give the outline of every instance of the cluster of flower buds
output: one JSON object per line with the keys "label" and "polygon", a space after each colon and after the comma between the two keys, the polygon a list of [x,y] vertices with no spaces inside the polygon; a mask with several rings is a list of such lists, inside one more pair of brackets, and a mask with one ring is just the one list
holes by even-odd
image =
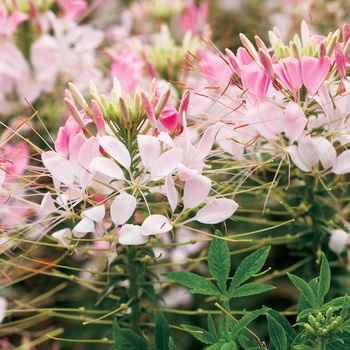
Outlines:
{"label": "cluster of flower buds", "polygon": [[340,316],[333,316],[333,308],[330,307],[323,315],[320,311],[315,318],[312,314],[308,316],[308,323],[304,323],[304,328],[310,333],[317,336],[322,337],[327,337],[330,333],[335,332],[340,325],[344,322]]}

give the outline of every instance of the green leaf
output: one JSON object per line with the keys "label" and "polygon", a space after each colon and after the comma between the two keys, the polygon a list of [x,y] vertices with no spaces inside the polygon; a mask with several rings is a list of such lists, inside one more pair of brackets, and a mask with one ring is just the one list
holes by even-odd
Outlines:
{"label": "green leaf", "polygon": [[231,282],[229,290],[230,293],[255,274],[260,271],[264,264],[267,258],[270,248],[270,246],[259,249],[248,256],[241,262],[236,271]]}
{"label": "green leaf", "polygon": [[344,301],[343,306],[341,311],[340,316],[344,321],[348,316],[350,298],[345,298]]}
{"label": "green leaf", "polygon": [[282,350],[286,350],[287,348],[287,340],[286,335],[284,329],[281,324],[268,314],[267,313],[268,327],[269,335],[272,343],[274,344],[277,349]]}
{"label": "green leaf", "polygon": [[217,338],[205,329],[198,327],[189,325],[181,324],[181,327],[187,331],[197,339],[203,343],[211,345],[217,342]]}
{"label": "green leaf", "polygon": [[300,291],[302,295],[312,308],[316,309],[317,307],[315,299],[316,297],[313,291],[309,285],[309,284],[299,277],[294,275],[290,273],[287,273],[287,274],[289,278],[296,288]]}
{"label": "green leaf", "polygon": [[333,299],[329,302],[323,305],[321,309],[322,312],[326,312],[328,308],[332,307],[334,311],[338,310],[344,307],[345,303],[350,303],[350,296],[346,295],[347,296],[338,297]]}
{"label": "green leaf", "polygon": [[187,271],[176,271],[172,272],[168,272],[161,274],[188,288],[190,293],[195,294],[195,293],[199,294],[215,296],[219,298],[222,296],[221,293],[213,283],[203,277]]}
{"label": "green leaf", "polygon": [[326,257],[324,253],[322,253],[322,257],[321,264],[319,282],[317,293],[317,305],[320,307],[323,303],[325,295],[328,293],[330,286],[331,275],[329,265]]}
{"label": "green leaf", "polygon": [[276,288],[276,287],[265,284],[257,283],[247,283],[230,292],[228,296],[230,298],[234,298],[248,296],[262,293]]}
{"label": "green leaf", "polygon": [[155,341],[156,349],[159,350],[168,350],[169,346],[169,338],[173,337],[172,336],[172,333],[170,328],[166,319],[161,311],[160,310],[157,314],[155,324]]}
{"label": "green leaf", "polygon": [[236,343],[232,341],[227,343],[226,343],[222,346],[220,350],[235,350],[236,348]]}
{"label": "green leaf", "polygon": [[303,345],[297,345],[293,347],[293,349],[298,350],[315,350],[315,347],[312,347],[307,345],[301,344]]}
{"label": "green leaf", "polygon": [[220,231],[216,230],[214,234],[220,238],[214,237],[211,242],[208,254],[208,264],[209,270],[216,282],[218,287],[222,293],[225,293],[227,289],[227,280],[229,275],[231,262],[230,261],[230,257],[228,245],[224,239],[222,239],[222,235]]}
{"label": "green leaf", "polygon": [[266,313],[266,309],[258,309],[260,310],[255,310],[243,316],[234,326],[231,332],[231,339],[235,341],[238,340],[238,337],[241,331],[250,323],[255,319],[261,315]]}
{"label": "green leaf", "polygon": [[313,315],[315,314],[315,310],[311,308],[307,308],[300,312],[299,313],[297,317],[297,321],[301,321],[303,318],[307,318],[309,315]]}
{"label": "green leaf", "polygon": [[168,350],[177,350],[174,342],[172,338],[170,336],[169,339]]}
{"label": "green leaf", "polygon": [[148,350],[148,347],[146,341],[131,330],[129,329],[121,329],[118,323],[117,319],[114,320],[113,331],[113,337],[115,344],[115,349],[118,350]]}
{"label": "green leaf", "polygon": [[[210,346],[205,348],[207,350],[221,350],[225,349],[224,346],[228,343],[224,340],[220,340],[220,341]],[[231,348],[227,349],[226,347],[226,350],[235,350],[236,348],[236,344],[231,342],[231,344],[230,342]]]}
{"label": "green leaf", "polygon": [[272,309],[269,309],[268,312],[269,316],[273,318],[283,327],[286,337],[288,346],[290,347],[290,346],[293,342],[296,336],[296,333],[288,320],[282,315],[278,312]]}
{"label": "green leaf", "polygon": [[338,330],[342,332],[346,332],[350,334],[350,319],[347,320],[342,324],[338,327]]}
{"label": "green leaf", "polygon": [[218,338],[218,337],[216,328],[214,322],[213,318],[210,312],[208,312],[207,320],[208,328],[209,333],[214,337],[215,337],[216,341],[220,340]]}

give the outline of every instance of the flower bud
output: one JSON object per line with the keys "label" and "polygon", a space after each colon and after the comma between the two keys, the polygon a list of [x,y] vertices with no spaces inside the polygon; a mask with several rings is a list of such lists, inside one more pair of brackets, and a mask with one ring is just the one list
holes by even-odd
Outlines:
{"label": "flower bud", "polygon": [[304,323],[304,328],[309,332],[312,334],[315,334],[315,330],[314,329],[310,324],[306,323]]}

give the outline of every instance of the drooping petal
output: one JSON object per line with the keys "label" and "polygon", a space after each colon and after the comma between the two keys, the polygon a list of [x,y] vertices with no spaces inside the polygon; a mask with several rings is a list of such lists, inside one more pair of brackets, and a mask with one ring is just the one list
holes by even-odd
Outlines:
{"label": "drooping petal", "polygon": [[171,175],[168,175],[165,179],[165,187],[166,195],[168,199],[168,201],[173,212],[174,212],[176,208],[178,203],[179,197],[178,191],[177,191],[175,186],[174,181]]}
{"label": "drooping petal", "polygon": [[106,135],[103,135],[99,140],[100,144],[107,153],[116,160],[122,165],[126,168],[129,169],[131,164],[131,160],[130,155],[128,150],[124,144],[114,137]]}
{"label": "drooping petal", "polygon": [[121,192],[118,196],[116,196],[113,202],[110,207],[110,211],[112,220],[115,225],[117,226],[122,225],[129,220],[129,219],[134,212],[135,211],[137,202],[135,197],[125,192]]}
{"label": "drooping petal", "polygon": [[43,217],[44,216],[48,215],[56,211],[56,207],[53,200],[51,195],[50,192],[47,192],[44,196],[41,202],[40,209],[40,213]]}
{"label": "drooping petal", "polygon": [[91,162],[89,166],[90,170],[95,173],[98,172],[105,175],[115,178],[119,180],[123,180],[125,179],[124,174],[121,168],[111,159],[103,157],[95,157]]}
{"label": "drooping petal", "polygon": [[95,227],[94,223],[90,218],[86,217],[85,217],[74,227],[72,231],[74,235],[75,236],[81,238],[79,237],[83,237],[89,232],[94,232]]}
{"label": "drooping petal", "polygon": [[333,172],[334,173],[339,175],[343,174],[350,173],[350,152],[349,150],[345,150],[347,151],[342,152],[338,157],[335,165],[332,170]]}
{"label": "drooping petal", "polygon": [[164,233],[169,231],[173,228],[169,221],[165,216],[157,214],[153,214],[153,215],[148,216],[144,221],[141,226],[141,234],[146,235],[152,235]]}
{"label": "drooping petal", "polygon": [[75,176],[70,162],[66,159],[58,155],[52,157],[47,155],[52,152],[47,152],[42,154],[42,160],[44,165],[52,175],[55,178],[61,182],[69,186],[73,186]]}
{"label": "drooping petal", "polygon": [[143,135],[139,134],[137,137],[139,150],[143,164],[145,169],[150,169],[154,164],[159,157],[160,155],[160,142],[156,137],[149,135]]}
{"label": "drooping petal", "polygon": [[72,236],[72,233],[70,229],[69,228],[65,228],[58,231],[54,232],[51,236],[57,240],[63,246],[68,246],[70,243],[71,242],[69,238],[73,237]]}
{"label": "drooping petal", "polygon": [[318,156],[324,169],[328,169],[335,165],[337,156],[336,151],[332,143],[328,140],[322,137],[316,137],[314,140],[315,146],[317,150],[318,154]]}
{"label": "drooping petal", "polygon": [[151,170],[151,176],[153,180],[157,180],[167,176],[168,175],[177,168],[181,161],[183,156],[183,151],[180,149],[176,149],[176,148],[167,151],[160,156],[155,163]]}
{"label": "drooping petal", "polygon": [[297,103],[293,102],[289,102],[285,109],[284,126],[284,130],[286,135],[289,139],[290,143],[293,143],[302,133],[306,125],[307,121],[306,117],[301,107]]}
{"label": "drooping petal", "polygon": [[216,224],[224,221],[233,215],[233,213],[238,209],[238,204],[233,200],[225,198],[211,198],[205,206],[197,212],[197,213],[191,220],[195,220],[202,223],[207,224]]}
{"label": "drooping petal", "polygon": [[186,181],[184,188],[184,193],[183,197],[184,203],[184,208],[187,209],[196,207],[202,203],[207,197],[210,191],[212,183],[208,177],[202,175],[198,175],[190,180]]}
{"label": "drooping petal", "polygon": [[141,226],[137,225],[127,224],[120,229],[118,236],[118,242],[124,245],[139,245],[147,243],[149,239],[148,236],[141,234]]}
{"label": "drooping petal", "polygon": [[82,212],[81,216],[84,217],[86,217],[96,222],[103,222],[103,219],[105,215],[105,206],[103,205],[97,205]]}
{"label": "drooping petal", "polygon": [[215,138],[217,131],[217,127],[218,126],[214,125],[205,130],[205,131],[197,148],[194,161],[202,160],[208,155],[212,148]]}

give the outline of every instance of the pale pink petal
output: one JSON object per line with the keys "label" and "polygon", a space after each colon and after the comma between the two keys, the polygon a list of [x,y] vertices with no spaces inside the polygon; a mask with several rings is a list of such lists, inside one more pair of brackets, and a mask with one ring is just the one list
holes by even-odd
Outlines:
{"label": "pale pink petal", "polygon": [[298,148],[295,144],[291,146],[287,147],[286,150],[289,154],[291,158],[293,163],[300,169],[306,172],[310,172],[311,171],[313,166],[313,162],[309,162],[307,156],[303,156],[303,153],[300,153]]}
{"label": "pale pink petal", "polygon": [[95,173],[98,172],[104,175],[105,175],[121,180],[125,179],[124,174],[121,168],[111,159],[103,157],[95,157],[91,162],[89,166],[90,170]]}
{"label": "pale pink petal", "polygon": [[73,186],[75,176],[74,175],[73,169],[70,163],[67,159],[63,158],[58,155],[54,157],[47,157],[43,152],[42,158],[44,166],[45,166],[52,175],[55,178],[61,182],[69,186]]}
{"label": "pale pink petal", "polygon": [[340,229],[333,229],[335,230],[331,230],[331,235],[329,243],[329,247],[333,252],[337,254],[341,254],[345,249],[347,242],[348,238],[350,235],[344,231]]}
{"label": "pale pink petal", "polygon": [[178,203],[179,197],[178,191],[177,191],[175,186],[174,181],[171,175],[168,175],[165,179],[165,187],[166,195],[168,199],[169,204],[173,212],[176,208]]}
{"label": "pale pink petal", "polygon": [[317,150],[318,154],[318,156],[324,169],[328,169],[334,166],[335,165],[337,156],[336,151],[334,147],[331,142],[326,139],[322,137],[316,137],[314,140],[315,146]]}
{"label": "pale pink petal", "polygon": [[169,221],[165,216],[157,214],[155,214],[147,217],[144,221],[141,226],[141,234],[146,235],[154,235],[164,233],[169,231],[173,228]]}
{"label": "pale pink petal", "polygon": [[94,232],[95,228],[94,222],[89,218],[88,217],[84,217],[77,225],[76,224],[72,231],[74,235],[75,236],[81,238],[79,237],[83,237],[89,232]]}
{"label": "pale pink petal", "polygon": [[110,211],[112,220],[116,227],[117,226],[122,225],[126,222],[127,222],[134,212],[135,211],[137,202],[135,197],[125,192],[121,192],[118,196],[116,196],[110,207]]}
{"label": "pale pink petal", "polygon": [[267,126],[262,117],[261,111],[260,111],[259,107],[254,107],[256,108],[251,108],[247,113],[247,120],[249,120],[250,125],[251,125],[255,128],[258,133],[264,137],[269,140],[273,140],[276,138],[276,134]]}
{"label": "pale pink petal", "polygon": [[53,200],[51,195],[50,192],[47,192],[44,196],[41,202],[40,209],[40,213],[43,217],[44,216],[48,215],[56,211],[56,207]]}
{"label": "pale pink petal", "polygon": [[285,108],[284,127],[285,133],[289,140],[292,144],[302,133],[306,125],[307,121],[306,117],[301,107],[297,103],[293,102],[289,102]]}
{"label": "pale pink petal", "polygon": [[205,224],[216,224],[224,221],[231,217],[238,207],[238,204],[233,200],[225,198],[221,198],[217,199],[212,197],[205,206],[197,212],[197,213],[191,220],[191,221],[195,220]]}
{"label": "pale pink petal", "polygon": [[157,160],[151,170],[151,175],[152,179],[157,180],[167,176],[168,175],[175,170],[181,161],[183,155],[183,151],[179,149],[171,149],[162,154]]}
{"label": "pale pink petal", "polygon": [[6,315],[7,305],[8,305],[7,301],[4,297],[0,297],[0,322],[1,324],[4,319]]}
{"label": "pale pink petal", "polygon": [[118,242],[124,245],[138,245],[147,243],[149,239],[148,236],[144,235],[141,234],[141,226],[136,225],[126,224],[120,230],[118,236]]}
{"label": "pale pink petal", "polygon": [[183,199],[184,201],[184,209],[192,208],[196,207],[200,204],[206,199],[210,191],[212,183],[208,177],[202,175],[198,175],[190,180],[186,181],[184,189]]}
{"label": "pale pink petal", "polygon": [[217,125],[213,125],[208,128],[205,131],[197,148],[197,150],[195,156],[195,161],[198,160],[203,160],[208,155],[212,148],[215,138],[217,131]]}
{"label": "pale pink petal", "polygon": [[70,229],[69,228],[65,228],[58,231],[54,232],[51,236],[57,240],[63,246],[67,246],[71,244],[71,242],[70,238],[72,237],[72,233]]}
{"label": "pale pink petal", "polygon": [[332,170],[333,172],[334,173],[339,175],[343,174],[350,173],[350,152],[349,150],[345,150],[347,151],[342,152],[338,157],[335,165]]}
{"label": "pale pink petal", "polygon": [[96,222],[103,222],[103,219],[105,215],[105,206],[103,205],[97,205],[99,206],[95,206],[84,211],[83,211],[81,215],[83,218],[86,217]]}
{"label": "pale pink petal", "polygon": [[149,135],[143,135],[139,134],[137,137],[139,150],[143,164],[144,168],[147,169],[151,168],[159,157],[160,155],[160,142],[156,137]]}
{"label": "pale pink petal", "polygon": [[330,66],[330,60],[328,56],[324,56],[318,59],[314,57],[306,56],[301,57],[301,68],[303,83],[306,88],[307,88],[309,95],[315,95],[319,88],[326,78],[329,72]]}
{"label": "pale pink petal", "polygon": [[105,135],[100,138],[100,144],[107,153],[116,160],[122,165],[126,168],[129,169],[131,164],[131,160],[130,155],[128,150],[124,144],[114,137],[106,135]]}

